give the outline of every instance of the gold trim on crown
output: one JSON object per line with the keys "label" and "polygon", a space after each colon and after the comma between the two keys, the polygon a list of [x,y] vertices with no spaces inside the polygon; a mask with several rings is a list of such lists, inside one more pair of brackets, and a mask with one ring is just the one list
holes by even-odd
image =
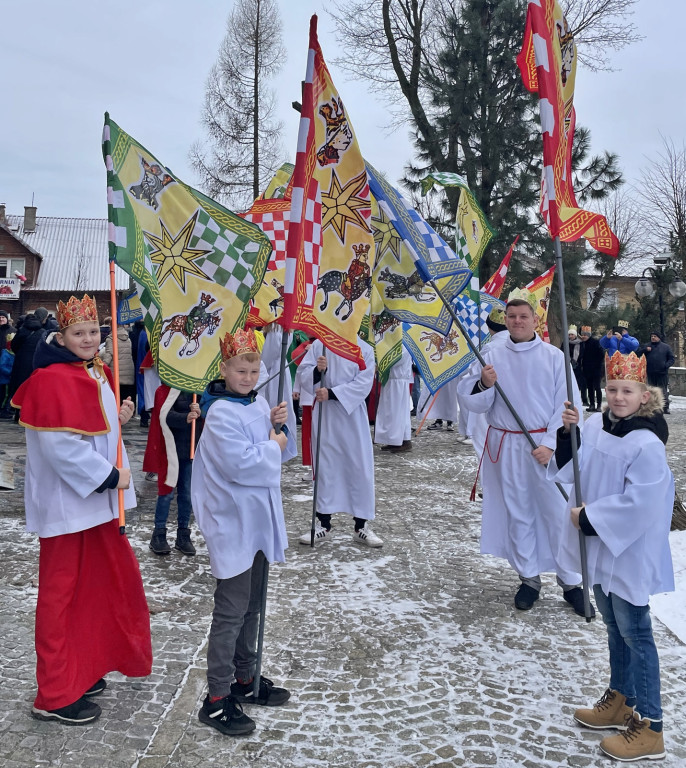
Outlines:
{"label": "gold trim on crown", "polygon": [[246,330],[237,329],[236,334],[226,333],[224,339],[220,339],[220,349],[222,361],[226,361],[237,356],[252,353],[259,353],[258,348],[258,343],[253,328]]}
{"label": "gold trim on crown", "polygon": [[624,356],[621,352],[617,351],[611,357],[606,353],[605,358],[606,382],[617,380],[626,381],[633,381],[641,383],[646,383],[647,375],[647,360],[645,356],[638,357],[634,352]]}
{"label": "gold trim on crown", "polygon": [[57,309],[57,320],[60,331],[72,325],[85,322],[98,322],[98,315],[97,306],[94,300],[86,294],[81,300],[72,295],[66,303],[59,301]]}

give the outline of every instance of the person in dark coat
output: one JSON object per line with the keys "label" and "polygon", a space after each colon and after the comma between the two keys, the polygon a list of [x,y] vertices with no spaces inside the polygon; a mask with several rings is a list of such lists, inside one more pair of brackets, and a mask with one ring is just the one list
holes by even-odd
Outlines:
{"label": "person in dark coat", "polygon": [[8,336],[11,337],[16,331],[9,321],[9,316],[7,312],[0,310],[0,354],[2,357],[0,360],[0,419],[13,418],[9,404],[8,392],[11,373],[11,369],[13,365],[13,356],[9,352],[9,347]]}
{"label": "person in dark coat", "polygon": [[582,341],[580,355],[581,367],[586,385],[589,406],[586,411],[596,412],[601,410],[602,400],[601,380],[604,372],[605,352],[598,339],[592,337],[592,328],[588,326],[582,326],[580,336]]}
{"label": "person in dark coat", "polygon": [[669,394],[668,390],[669,378],[669,368],[675,363],[675,358],[670,346],[662,341],[661,333],[654,330],[651,334],[651,340],[649,344],[641,345],[637,351],[637,355],[646,357],[648,385],[662,388],[664,399],[664,413],[669,413]]}
{"label": "person in dark coat", "polygon": [[[15,358],[10,379],[8,396],[10,400],[21,384],[30,376],[34,369],[34,354],[39,342],[45,338],[47,333],[38,316],[34,314],[28,314],[21,327],[11,341],[11,348],[15,355]],[[18,423],[19,411],[15,409],[14,420]]]}
{"label": "person in dark coat", "polygon": [[47,335],[48,334],[59,330],[57,321],[54,316],[50,315],[47,309],[43,307],[39,307],[34,311],[34,315],[38,318]]}

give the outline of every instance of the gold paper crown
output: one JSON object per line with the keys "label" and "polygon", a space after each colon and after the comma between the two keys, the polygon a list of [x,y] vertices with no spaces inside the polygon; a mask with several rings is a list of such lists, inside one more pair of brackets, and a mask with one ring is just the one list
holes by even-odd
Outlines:
{"label": "gold paper crown", "polygon": [[505,325],[505,317],[504,308],[499,305],[494,306],[489,315],[490,320],[495,323],[502,325]]}
{"label": "gold paper crown", "polygon": [[581,332],[584,333],[589,333],[589,335],[592,331],[592,328],[593,327],[585,325],[587,326],[581,326]]}
{"label": "gold paper crown", "polygon": [[66,304],[60,300],[57,309],[57,321],[61,331],[72,325],[85,322],[98,322],[98,315],[96,303],[92,298],[85,294],[82,300],[77,299],[75,296],[71,296]]}
{"label": "gold paper crown", "polygon": [[238,329],[235,334],[226,333],[224,339],[220,339],[220,348],[222,361],[226,361],[237,356],[252,353],[258,353],[258,346],[254,331],[252,329],[244,330]]}
{"label": "gold paper crown", "polygon": [[577,326],[575,325],[570,325],[568,330],[568,334],[572,334],[577,335]]}
{"label": "gold paper crown", "polygon": [[507,303],[515,299],[522,300],[529,304],[536,314],[537,304],[536,297],[526,289],[515,288],[508,296]]}
{"label": "gold paper crown", "polygon": [[606,353],[605,359],[606,377],[606,381],[618,380],[645,383],[647,376],[647,360],[645,356],[639,357],[633,352],[625,356],[617,350],[611,357]]}
{"label": "gold paper crown", "polygon": [[620,327],[623,328],[628,329],[629,325],[628,321],[623,320],[619,320],[617,324],[619,328]]}

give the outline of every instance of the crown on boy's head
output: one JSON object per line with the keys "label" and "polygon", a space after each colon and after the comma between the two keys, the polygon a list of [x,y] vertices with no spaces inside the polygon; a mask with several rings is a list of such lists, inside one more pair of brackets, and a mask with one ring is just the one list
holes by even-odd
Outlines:
{"label": "crown on boy's head", "polygon": [[585,326],[581,326],[581,332],[590,334],[592,331],[592,327],[587,325],[583,325]]}
{"label": "crown on boy's head", "polygon": [[621,328],[628,329],[629,325],[628,321],[623,320],[619,320],[617,324],[617,326]]}
{"label": "crown on boy's head", "polygon": [[222,361],[226,361],[234,357],[245,354],[254,353],[258,353],[258,346],[254,331],[251,328],[247,330],[237,330],[235,334],[226,333],[224,339],[220,339],[220,348]]}
{"label": "crown on boy's head", "polygon": [[647,375],[647,358],[644,356],[639,357],[633,352],[625,356],[621,352],[617,351],[611,357],[606,353],[605,357],[606,379],[608,381],[616,380],[631,381],[642,383],[646,383]]}
{"label": "crown on boy's head", "polygon": [[74,296],[70,297],[66,304],[60,300],[57,309],[57,320],[59,329],[63,330],[74,324],[93,321],[98,323],[98,317],[97,306],[94,300],[85,293],[84,298],[80,300]]}

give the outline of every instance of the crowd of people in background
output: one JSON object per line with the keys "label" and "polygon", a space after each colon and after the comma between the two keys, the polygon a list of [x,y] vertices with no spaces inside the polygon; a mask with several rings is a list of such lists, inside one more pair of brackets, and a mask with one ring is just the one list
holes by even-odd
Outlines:
{"label": "crowd of people in background", "polygon": [[671,347],[663,341],[661,331],[653,330],[650,335],[650,341],[643,344],[629,332],[628,322],[620,320],[617,325],[598,338],[594,337],[590,326],[582,326],[579,332],[576,325],[570,325],[568,332],[571,365],[582,397],[582,402],[588,412],[600,412],[602,403],[601,383],[604,376],[605,353],[611,356],[617,351],[625,355],[635,352],[639,357],[646,356],[648,384],[662,389],[664,400],[664,413],[669,413],[669,370],[674,364],[675,358]]}

